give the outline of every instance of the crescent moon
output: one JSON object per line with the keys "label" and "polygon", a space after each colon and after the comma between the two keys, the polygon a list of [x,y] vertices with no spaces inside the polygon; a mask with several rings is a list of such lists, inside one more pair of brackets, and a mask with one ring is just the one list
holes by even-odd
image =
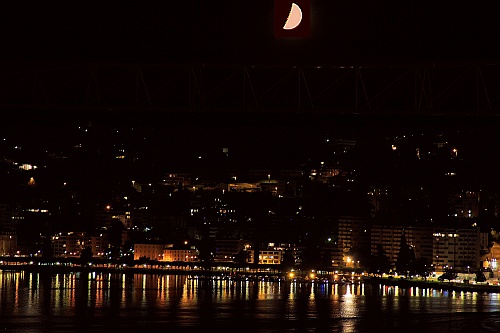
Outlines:
{"label": "crescent moon", "polygon": [[284,26],[283,27],[284,30],[291,30],[295,28],[301,23],[302,19],[302,10],[297,4],[293,3],[287,19]]}

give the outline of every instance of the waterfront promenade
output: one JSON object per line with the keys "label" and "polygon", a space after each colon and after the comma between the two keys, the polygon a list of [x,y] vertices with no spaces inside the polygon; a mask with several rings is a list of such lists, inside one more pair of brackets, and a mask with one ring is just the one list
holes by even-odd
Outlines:
{"label": "waterfront promenade", "polygon": [[433,277],[426,279],[418,278],[406,279],[398,277],[374,277],[364,273],[344,272],[318,272],[313,275],[298,270],[293,273],[283,272],[279,269],[261,268],[214,266],[205,268],[198,266],[173,266],[169,265],[163,266],[139,265],[134,266],[118,265],[72,265],[57,263],[48,265],[18,262],[6,262],[0,260],[0,271],[22,271],[34,273],[48,273],[52,274],[67,273],[133,274],[180,275],[184,275],[198,278],[239,279],[262,281],[291,281],[303,283],[313,282],[318,283],[334,283],[349,284],[366,283],[375,285],[396,286],[400,288],[411,288],[416,287],[424,289],[428,288],[452,291],[500,293],[500,285],[496,279],[481,283],[477,283],[473,281],[467,282],[456,280],[442,282]]}
{"label": "waterfront promenade", "polygon": [[401,279],[382,277],[371,277],[363,279],[365,283],[378,284],[392,286],[397,286],[401,288],[406,288],[417,287],[423,289],[429,288],[453,291],[473,292],[477,292],[500,293],[500,286],[498,283],[486,282],[479,283],[458,281],[455,280],[442,282],[437,280],[437,278],[424,279],[420,278],[408,279]]}

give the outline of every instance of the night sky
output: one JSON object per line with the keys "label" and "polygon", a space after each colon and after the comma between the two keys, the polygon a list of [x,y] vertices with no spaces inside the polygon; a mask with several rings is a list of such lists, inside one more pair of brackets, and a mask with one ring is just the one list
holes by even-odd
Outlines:
{"label": "night sky", "polygon": [[[497,36],[500,29],[500,24],[493,0],[475,1],[428,0],[416,1],[387,0],[381,1],[351,0],[347,1],[311,0],[311,32],[309,38],[275,38],[273,32],[274,0],[216,0],[140,1],[128,2],[107,0],[103,1],[30,2],[26,1],[1,2],[0,7],[0,33],[2,70],[22,72],[41,66],[55,68],[76,64],[174,64],[259,65],[263,66],[284,65],[384,66],[426,64],[478,64],[497,63],[500,58],[500,49]],[[217,114],[203,118],[164,118],[159,111],[150,121],[168,131],[178,133],[176,144],[195,148],[199,142],[208,143],[207,137],[214,137],[213,133],[233,127],[234,134],[227,134],[227,138],[213,143],[219,147],[223,144],[244,144],[258,152],[261,146],[270,147],[266,156],[277,156],[274,151],[286,146],[293,156],[295,143],[318,133],[318,126],[323,126],[322,132],[338,131],[338,136],[352,137],[401,128],[401,124],[416,130],[429,122],[438,125],[447,121],[421,117],[419,121],[383,118],[358,122],[358,118],[330,119],[326,122],[312,112],[309,118],[287,117],[287,121],[275,114],[272,122],[265,113],[257,114],[250,118],[242,118],[235,112],[229,117]],[[3,126],[10,131],[21,128],[26,121],[43,133],[52,134],[51,128],[73,128],[75,121],[105,119],[89,112],[53,112],[35,109],[33,115],[18,114],[15,118],[2,115]],[[492,136],[484,141],[493,143],[497,138],[495,128],[497,121],[482,121]],[[109,112],[105,114],[112,127],[118,119],[122,121],[129,115]],[[128,125],[144,119],[145,113],[140,111],[130,116]],[[496,153],[488,149],[483,159],[491,160]],[[262,137],[262,130],[276,135]],[[283,130],[274,132],[278,123]],[[27,139],[32,131],[26,131]],[[253,133],[253,137],[241,133]],[[192,134],[182,137],[183,132]]]}
{"label": "night sky", "polygon": [[125,1],[11,1],[0,4],[0,37],[4,66],[25,66],[42,63],[59,64],[70,62],[203,63],[270,64],[333,64],[338,65],[361,64],[386,64],[496,62],[500,56],[497,38],[500,26],[493,0],[477,1],[426,0],[418,1],[387,0],[383,1],[352,0],[348,1],[311,0],[311,37],[304,39],[276,39],[273,34],[273,0],[243,0],[225,1],[221,0],[143,1],[126,2]]}

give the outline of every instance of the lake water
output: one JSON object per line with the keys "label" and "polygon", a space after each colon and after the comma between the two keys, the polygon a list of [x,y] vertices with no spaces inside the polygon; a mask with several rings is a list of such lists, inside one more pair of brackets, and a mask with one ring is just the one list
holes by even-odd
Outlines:
{"label": "lake water", "polygon": [[495,293],[457,292],[365,284],[343,285],[322,283],[266,282],[200,279],[177,275],[133,274],[50,274],[0,271],[0,332],[113,332],[120,330],[125,332],[146,330],[150,332],[391,332],[500,332],[500,295]]}

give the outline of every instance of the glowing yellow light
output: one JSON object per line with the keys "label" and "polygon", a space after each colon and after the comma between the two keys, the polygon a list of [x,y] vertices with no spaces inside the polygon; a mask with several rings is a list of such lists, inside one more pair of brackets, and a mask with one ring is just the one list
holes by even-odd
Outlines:
{"label": "glowing yellow light", "polygon": [[28,183],[29,186],[36,186],[36,183],[33,177],[30,177],[30,179]]}

